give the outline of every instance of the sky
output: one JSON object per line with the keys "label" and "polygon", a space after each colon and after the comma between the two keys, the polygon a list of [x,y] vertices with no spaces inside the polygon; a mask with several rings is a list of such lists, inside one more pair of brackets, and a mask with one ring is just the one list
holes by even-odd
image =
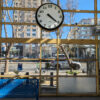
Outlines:
{"label": "sky", "polygon": [[[76,1],[78,1],[77,4],[77,9],[80,10],[94,10],[94,0],[74,0],[76,4]],[[94,14],[89,13],[91,14],[83,13],[76,13],[74,16],[74,21],[75,19],[74,23],[78,23],[78,22],[82,20],[80,19],[83,19],[94,18]],[[65,27],[62,29],[63,31],[62,39],[65,39],[69,31],[69,27]],[[67,1],[66,3],[67,0],[60,0],[60,4],[62,9],[66,9],[66,5]],[[12,29],[11,25],[7,25],[7,30],[9,34],[9,37],[12,37]],[[64,18],[65,16],[64,23],[69,24],[68,22],[68,18],[66,17],[67,15],[67,13],[64,13]],[[2,36],[5,37],[4,26],[3,24],[2,32]],[[51,32],[52,37],[55,38],[56,38],[56,34],[55,33],[57,32]],[[99,7],[100,1],[100,0],[98,0],[98,10],[100,10],[100,5]],[[57,3],[57,0],[50,0],[54,3]],[[98,18],[100,18],[100,14],[98,14]],[[9,5],[10,7],[10,2]]]}

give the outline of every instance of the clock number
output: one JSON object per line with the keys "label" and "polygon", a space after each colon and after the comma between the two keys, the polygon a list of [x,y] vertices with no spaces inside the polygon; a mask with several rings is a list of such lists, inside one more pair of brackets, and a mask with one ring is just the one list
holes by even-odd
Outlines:
{"label": "clock number", "polygon": [[52,5],[48,5],[48,8],[52,8]]}
{"label": "clock number", "polygon": [[57,12],[60,13],[60,10]]}
{"label": "clock number", "polygon": [[43,9],[47,9],[47,7],[43,6]]}
{"label": "clock number", "polygon": [[42,21],[43,20],[39,20],[40,24]]}
{"label": "clock number", "polygon": [[54,27],[56,27],[56,24],[54,24]]}
{"label": "clock number", "polygon": [[50,25],[47,27],[51,28],[51,25]]}
{"label": "clock number", "polygon": [[37,16],[40,17],[40,15]]}
{"label": "clock number", "polygon": [[43,25],[46,26],[46,24]]}
{"label": "clock number", "polygon": [[61,14],[59,17],[60,18],[62,18]]}
{"label": "clock number", "polygon": [[57,23],[60,23],[58,20]]}
{"label": "clock number", "polygon": [[44,13],[43,9],[42,11],[41,9],[40,13]]}

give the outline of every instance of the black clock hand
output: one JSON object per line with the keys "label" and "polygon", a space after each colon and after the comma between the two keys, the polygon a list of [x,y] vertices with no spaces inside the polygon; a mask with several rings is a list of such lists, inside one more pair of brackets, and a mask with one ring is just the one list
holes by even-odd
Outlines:
{"label": "black clock hand", "polygon": [[48,16],[53,20],[56,22],[57,22],[56,19],[55,19],[49,14],[46,15]]}

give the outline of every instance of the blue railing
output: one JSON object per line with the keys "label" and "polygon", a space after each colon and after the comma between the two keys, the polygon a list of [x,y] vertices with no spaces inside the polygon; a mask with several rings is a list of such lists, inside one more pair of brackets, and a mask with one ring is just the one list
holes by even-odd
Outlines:
{"label": "blue railing", "polygon": [[37,79],[0,79],[0,98],[36,98],[36,100],[38,100],[39,94],[39,80]]}

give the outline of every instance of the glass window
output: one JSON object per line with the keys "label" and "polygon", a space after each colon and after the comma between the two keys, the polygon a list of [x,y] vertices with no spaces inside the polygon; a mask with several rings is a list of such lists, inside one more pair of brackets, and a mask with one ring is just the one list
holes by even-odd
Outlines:
{"label": "glass window", "polygon": [[20,33],[20,37],[24,38],[24,33],[22,33],[21,35]]}
{"label": "glass window", "polygon": [[30,27],[30,25],[27,25],[27,27]]}
{"label": "glass window", "polygon": [[30,36],[30,33],[27,33],[27,36]]}
{"label": "glass window", "polygon": [[36,36],[35,32],[34,34],[33,32],[32,36]]}
{"label": "glass window", "polygon": [[80,33],[82,34],[86,34],[86,32],[84,31],[82,32]]}
{"label": "glass window", "polygon": [[27,29],[27,31],[30,31],[30,29]]}
{"label": "glass window", "polygon": [[35,22],[35,20],[32,20],[32,22]]}
{"label": "glass window", "polygon": [[21,29],[18,29],[18,31],[21,31]]}
{"label": "glass window", "polygon": [[32,29],[33,32],[37,30],[36,29]]}
{"label": "glass window", "polygon": [[32,25],[32,27],[36,27],[36,25]]}
{"label": "glass window", "polygon": [[17,31],[17,29],[14,30]]}
{"label": "glass window", "polygon": [[16,14],[15,17],[16,18],[17,18]]}
{"label": "glass window", "polygon": [[18,4],[19,3],[16,3],[16,7]]}

